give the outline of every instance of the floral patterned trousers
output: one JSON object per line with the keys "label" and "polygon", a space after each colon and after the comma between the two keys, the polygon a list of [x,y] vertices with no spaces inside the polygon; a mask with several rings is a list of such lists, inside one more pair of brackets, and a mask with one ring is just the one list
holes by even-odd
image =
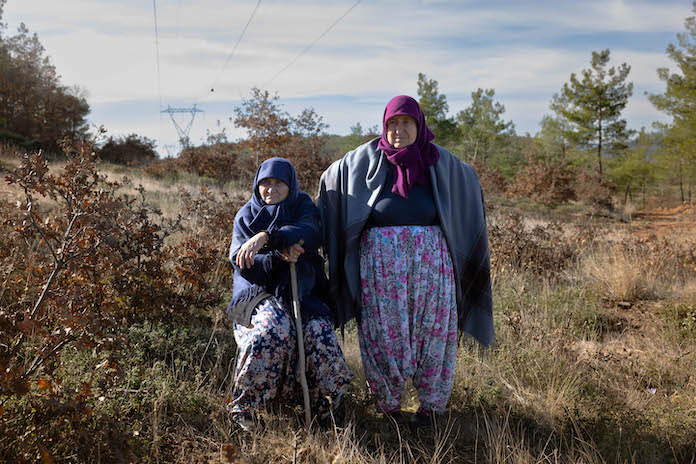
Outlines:
{"label": "floral patterned trousers", "polygon": [[358,330],[363,366],[372,392],[376,395],[379,409],[388,413],[400,410],[401,395],[406,381],[410,378],[418,392],[421,412],[443,412],[451,395],[457,351],[457,325],[456,292],[453,267],[444,236],[439,226],[393,226],[370,228],[363,233],[360,251],[360,264],[362,295],[361,321]]}
{"label": "floral patterned trousers", "polygon": [[[258,304],[249,328],[234,324],[234,334],[238,353],[232,401],[229,406],[232,413],[248,412],[264,406],[274,398],[294,403],[301,401],[301,392],[295,321],[286,308],[274,297],[269,297]],[[306,375],[313,407],[313,412],[321,417],[327,415],[331,404],[338,405],[353,376],[346,363],[332,325],[321,317],[304,322],[303,326],[306,362]]]}

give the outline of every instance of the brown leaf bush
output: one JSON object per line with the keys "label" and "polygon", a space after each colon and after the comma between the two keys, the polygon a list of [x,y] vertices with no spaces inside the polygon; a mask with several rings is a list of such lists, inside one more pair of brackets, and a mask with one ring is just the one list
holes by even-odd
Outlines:
{"label": "brown leaf bush", "polygon": [[231,143],[218,143],[197,147],[188,147],[176,158],[167,158],[151,163],[145,168],[146,172],[156,178],[162,179],[167,177],[178,178],[185,174],[191,174],[208,178],[217,181],[221,184],[231,181],[237,181],[244,185],[250,185],[255,173],[256,167],[254,158],[249,150],[240,145]]}
{"label": "brown leaf bush", "polygon": [[613,209],[613,204],[612,199],[615,188],[612,182],[605,177],[600,177],[597,172],[589,169],[581,169],[577,172],[574,184],[574,189],[577,199],[586,204],[592,205],[609,210]]}
{"label": "brown leaf bush", "polygon": [[496,275],[501,275],[512,271],[519,272],[528,272],[541,277],[556,278],[573,263],[579,252],[576,242],[565,237],[560,223],[553,222],[545,226],[537,225],[528,231],[525,227],[522,217],[516,213],[509,213],[501,218],[494,224],[489,227],[489,234],[492,272]]}
{"label": "brown leaf bush", "polygon": [[321,136],[322,131],[328,127],[320,116],[311,108],[304,109],[298,116],[292,116],[282,110],[277,102],[280,97],[253,87],[251,99],[243,100],[241,107],[235,108],[234,125],[247,131],[249,137],[241,144],[258,154],[259,162],[271,157],[278,156],[290,160],[295,166],[301,189],[307,192],[316,192],[320,176],[333,159],[322,154],[322,148],[326,141]]}
{"label": "brown leaf bush", "polygon": [[[90,143],[64,149],[68,161],[58,173],[50,169],[41,153],[23,156],[21,165],[5,177],[8,183],[18,186],[24,193],[24,199],[16,204],[1,203],[0,277],[4,283],[0,298],[0,411],[5,435],[0,440],[0,450],[10,450],[9,443],[19,444],[11,454],[1,456],[10,460],[30,460],[36,448],[58,442],[76,445],[83,439],[75,425],[72,435],[56,425],[84,420],[90,412],[92,381],[98,371],[103,390],[118,379],[119,352],[129,343],[123,334],[130,325],[148,321],[189,324],[210,316],[209,310],[217,311],[231,282],[226,256],[227,242],[232,232],[234,213],[245,199],[238,197],[217,199],[204,187],[199,195],[183,197],[184,215],[174,220],[165,220],[158,209],[145,202],[142,187],[139,196],[131,197],[117,193],[124,184],[109,181],[99,173]],[[91,350],[94,358],[87,361],[87,371],[94,372],[87,383],[69,386],[61,367],[61,353]],[[23,434],[28,429],[35,430],[32,435]]]}
{"label": "brown leaf bush", "polygon": [[510,181],[498,171],[490,167],[483,161],[479,159],[475,159],[470,162],[470,164],[477,174],[485,195],[500,195],[506,193],[510,187]]}
{"label": "brown leaf bush", "polygon": [[516,174],[514,183],[511,189],[513,195],[529,198],[538,202],[549,205],[561,204],[576,199],[576,194],[573,188],[574,174],[564,162],[543,160],[527,155],[526,165]]}

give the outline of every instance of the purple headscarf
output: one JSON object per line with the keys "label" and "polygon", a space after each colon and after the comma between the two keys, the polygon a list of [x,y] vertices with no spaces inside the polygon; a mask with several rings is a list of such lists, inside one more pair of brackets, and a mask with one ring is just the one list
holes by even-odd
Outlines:
{"label": "purple headscarf", "polygon": [[[383,117],[383,131],[378,146],[385,154],[387,158],[396,168],[392,192],[406,198],[415,183],[426,185],[428,181],[427,168],[438,162],[439,152],[436,146],[430,142],[434,139],[434,135],[427,127],[424,114],[417,101],[411,97],[404,95],[399,95],[390,100],[385,109]],[[409,146],[399,149],[392,146],[387,139],[387,120],[396,115],[408,115],[416,119],[418,130],[416,141]]]}

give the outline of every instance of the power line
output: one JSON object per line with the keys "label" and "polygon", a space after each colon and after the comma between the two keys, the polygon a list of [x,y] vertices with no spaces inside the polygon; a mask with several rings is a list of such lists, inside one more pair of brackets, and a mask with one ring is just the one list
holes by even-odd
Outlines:
{"label": "power line", "polygon": [[253,11],[240,35],[231,52],[228,56],[222,68],[217,77],[211,86],[208,93],[213,93],[218,82],[222,76],[226,68],[240,43],[246,32],[248,27],[256,13],[260,5],[262,0],[258,0],[258,1]]}
{"label": "power line", "polygon": [[363,0],[359,0],[340,17],[325,31],[316,39],[303,50],[295,57],[284,67],[273,76],[270,80],[263,84],[264,89],[271,83],[283,72],[291,66],[303,55],[309,50],[320,40],[334,27],[356,7]]}
{"label": "power line", "polygon": [[159,39],[158,35],[157,14],[156,0],[153,0],[154,25],[155,35],[156,54],[157,70],[157,82],[159,102],[160,111],[162,107],[161,80],[160,69],[160,60]]}
{"label": "power line", "polygon": [[177,0],[176,21],[176,29],[175,38],[178,40],[180,37],[180,20],[181,4],[181,0]]}

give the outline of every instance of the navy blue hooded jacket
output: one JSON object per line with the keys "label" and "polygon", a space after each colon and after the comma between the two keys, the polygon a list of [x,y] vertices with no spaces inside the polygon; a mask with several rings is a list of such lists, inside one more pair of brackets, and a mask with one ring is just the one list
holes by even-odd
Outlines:
{"label": "navy blue hooded jacket", "polygon": [[[321,317],[331,320],[331,312],[324,303],[330,302],[327,296],[328,283],[323,270],[323,262],[317,250],[321,242],[320,215],[318,209],[308,194],[300,190],[294,166],[284,158],[270,158],[259,166],[254,180],[252,197],[236,214],[229,258],[234,267],[234,278],[233,297],[227,309],[228,318],[248,326],[249,320],[240,320],[234,309],[240,303],[247,302],[264,291],[279,298],[289,308],[292,302],[289,264],[280,259],[281,250],[303,240],[305,252],[300,256],[296,265],[303,320]],[[257,253],[251,268],[240,269],[235,262],[237,254],[244,243],[260,231],[266,231],[270,239],[267,245]],[[274,205],[268,205],[261,198],[258,187],[260,181],[267,178],[276,178],[287,184],[289,189],[288,196],[282,201]]]}

